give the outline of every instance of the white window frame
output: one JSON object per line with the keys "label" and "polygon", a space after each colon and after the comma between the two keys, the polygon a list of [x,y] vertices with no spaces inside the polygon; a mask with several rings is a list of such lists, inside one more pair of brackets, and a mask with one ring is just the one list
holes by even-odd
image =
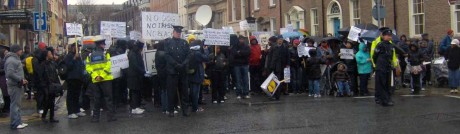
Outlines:
{"label": "white window frame", "polygon": [[254,10],[257,11],[260,9],[260,0],[254,0]]}
{"label": "white window frame", "polygon": [[314,8],[312,8],[310,12],[311,22],[311,32],[310,34],[314,36],[319,36],[319,26],[318,13],[318,9]]}
{"label": "white window frame", "polygon": [[276,0],[269,0],[269,6],[272,7],[276,6]]}
{"label": "white window frame", "polygon": [[276,24],[277,26],[276,22],[276,18],[270,18],[270,31],[274,33],[277,31]]}
{"label": "white window frame", "polygon": [[[422,13],[414,13],[414,0],[408,0],[409,8],[409,29],[410,37],[421,37],[421,33],[422,35],[425,31],[426,32],[426,24],[425,7],[425,0],[421,0],[423,1],[422,9],[423,7]],[[423,27],[423,31],[417,34],[416,32],[415,19],[416,15],[422,15],[423,17],[423,21],[422,25]]]}
{"label": "white window frame", "polygon": [[241,0],[240,3],[241,16],[240,20],[245,20],[246,18],[246,0]]}
{"label": "white window frame", "polygon": [[[361,10],[360,5],[361,7],[361,2],[358,0],[350,0],[349,4],[350,14],[350,23],[352,26],[357,25],[356,21],[359,21],[358,25],[360,22],[361,24]],[[358,13],[357,17],[356,18],[355,13],[356,9]],[[356,7],[355,8],[355,3],[358,3],[358,6]]]}
{"label": "white window frame", "polygon": [[451,14],[451,27],[455,34],[453,35],[460,35],[459,25],[460,23],[460,18],[458,17],[457,17],[459,13],[460,15],[460,8],[458,9],[456,9],[456,6],[460,6],[460,5],[452,5],[450,6]]}

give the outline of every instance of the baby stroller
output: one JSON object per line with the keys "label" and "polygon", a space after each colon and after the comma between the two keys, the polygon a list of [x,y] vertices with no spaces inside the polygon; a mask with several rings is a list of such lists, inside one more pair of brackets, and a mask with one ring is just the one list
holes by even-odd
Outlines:
{"label": "baby stroller", "polygon": [[[323,95],[327,95],[334,96],[336,95],[338,89],[337,85],[332,79],[332,74],[336,71],[338,70],[338,65],[342,63],[343,62],[338,62],[332,65],[322,65],[321,69],[323,74],[321,78],[320,83],[321,92]],[[324,70],[323,72],[323,68],[325,68]]]}
{"label": "baby stroller", "polygon": [[440,57],[433,60],[433,69],[435,76],[436,83],[435,83],[437,87],[443,87],[443,86],[448,84],[448,70],[447,63],[444,57]]}

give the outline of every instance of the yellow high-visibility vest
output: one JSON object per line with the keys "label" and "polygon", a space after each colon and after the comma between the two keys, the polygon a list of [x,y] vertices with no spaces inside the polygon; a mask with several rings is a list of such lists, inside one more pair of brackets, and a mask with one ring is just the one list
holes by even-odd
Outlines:
{"label": "yellow high-visibility vest", "polygon": [[[96,52],[92,52],[94,53],[87,57],[86,62],[86,70],[91,77],[93,83],[95,83],[113,80],[113,76],[111,70],[111,66],[110,55],[109,53],[103,54],[95,55]],[[97,81],[95,78],[99,76],[103,78],[103,80],[101,81]]]}
{"label": "yellow high-visibility vest", "polygon": [[[375,64],[373,56],[374,56],[374,52],[376,47],[381,41],[381,37],[379,37],[373,41],[371,47],[370,53],[372,64],[375,69],[376,65],[377,64]],[[393,49],[392,63],[394,67],[397,67],[399,63],[398,58],[397,58],[395,50]],[[392,43],[394,45],[392,41],[389,42]]]}

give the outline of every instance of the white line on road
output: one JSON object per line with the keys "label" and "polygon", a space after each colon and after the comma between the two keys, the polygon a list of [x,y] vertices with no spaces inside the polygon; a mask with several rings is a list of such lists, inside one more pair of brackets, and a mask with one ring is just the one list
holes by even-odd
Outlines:
{"label": "white line on road", "polygon": [[443,96],[447,97],[460,99],[460,96],[446,95]]}
{"label": "white line on road", "polygon": [[400,95],[403,97],[425,97],[425,95]]}
{"label": "white line on road", "polygon": [[357,99],[361,99],[372,98],[376,98],[373,96],[364,96],[360,97],[353,97],[353,98]]}

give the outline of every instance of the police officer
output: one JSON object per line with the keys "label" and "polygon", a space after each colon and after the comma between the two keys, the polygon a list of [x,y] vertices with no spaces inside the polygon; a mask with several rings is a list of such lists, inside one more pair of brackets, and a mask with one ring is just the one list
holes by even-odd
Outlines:
{"label": "police officer", "polygon": [[372,57],[374,65],[376,71],[375,76],[375,87],[376,91],[375,95],[377,104],[381,104],[383,106],[393,106],[394,104],[391,98],[391,91],[392,79],[394,78],[393,74],[393,70],[398,66],[398,62],[396,58],[395,48],[391,41],[392,39],[392,31],[388,28],[380,28],[382,33],[380,37],[374,41],[371,47],[373,50]]}
{"label": "police officer", "polygon": [[105,39],[97,35],[94,40],[96,46],[94,50],[86,59],[86,69],[88,73],[91,77],[91,82],[89,86],[90,93],[92,98],[92,106],[93,116],[91,122],[95,123],[99,122],[100,114],[100,110],[103,106],[101,105],[105,104],[105,107],[108,112],[107,115],[107,121],[109,122],[118,120],[114,117],[115,111],[115,107],[112,100],[112,84],[113,76],[111,73],[111,69],[110,54],[104,52],[105,44]]}
{"label": "police officer", "polygon": [[164,57],[166,61],[167,80],[166,87],[168,91],[168,111],[170,117],[174,117],[174,108],[177,103],[177,97],[179,97],[180,102],[182,109],[182,115],[186,117],[189,116],[188,109],[189,103],[190,101],[189,96],[188,81],[187,72],[189,59],[190,51],[188,44],[186,40],[180,38],[183,27],[181,26],[173,26],[174,30],[173,33],[173,37],[164,40],[165,45],[164,46],[165,53]]}

